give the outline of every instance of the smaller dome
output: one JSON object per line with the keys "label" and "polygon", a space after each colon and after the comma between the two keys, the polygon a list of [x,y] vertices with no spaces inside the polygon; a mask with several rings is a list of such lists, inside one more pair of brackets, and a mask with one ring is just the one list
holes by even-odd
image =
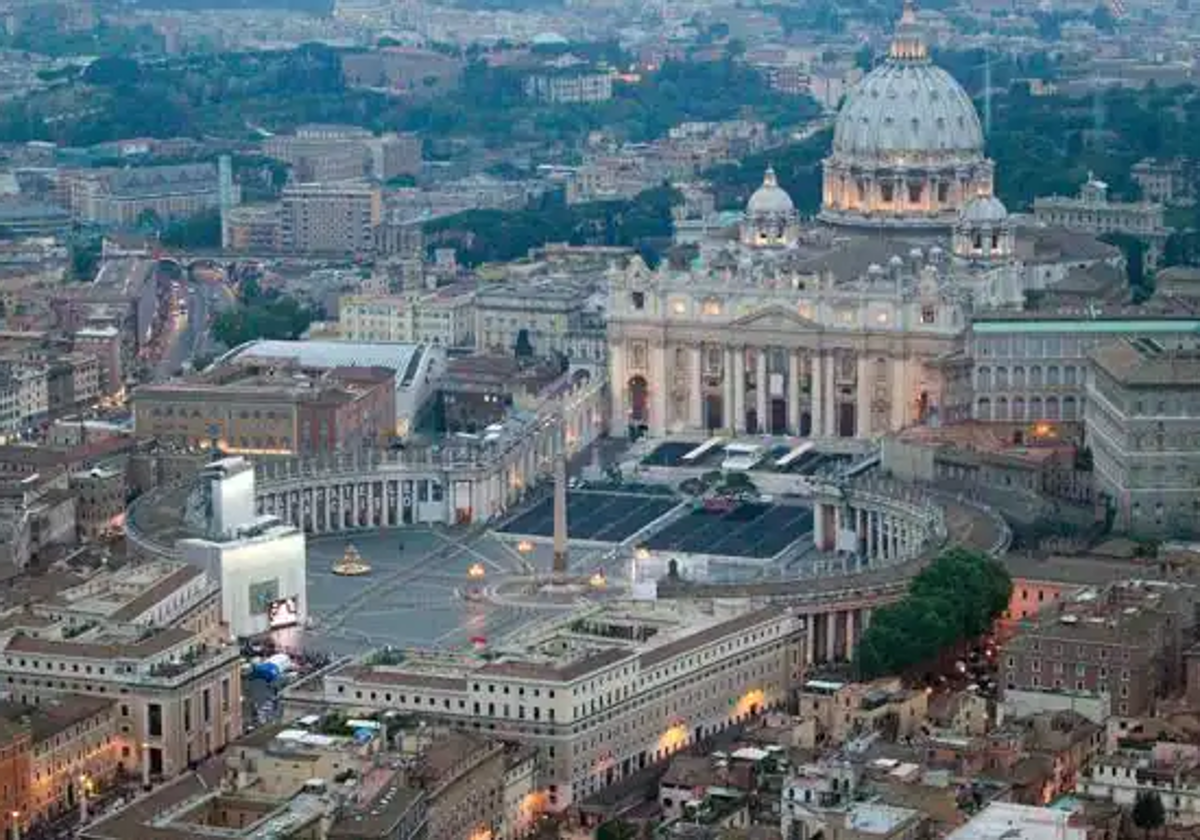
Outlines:
{"label": "smaller dome", "polygon": [[794,212],[794,204],[787,192],[778,186],[776,175],[772,167],[768,167],[765,173],[762,186],[752,194],[747,206],[747,213],[751,216],[762,214],[790,214]]}
{"label": "smaller dome", "polygon": [[968,224],[998,224],[1007,220],[1008,216],[1007,210],[1002,201],[991,195],[981,195],[972,199],[965,204],[960,212],[960,222]]}

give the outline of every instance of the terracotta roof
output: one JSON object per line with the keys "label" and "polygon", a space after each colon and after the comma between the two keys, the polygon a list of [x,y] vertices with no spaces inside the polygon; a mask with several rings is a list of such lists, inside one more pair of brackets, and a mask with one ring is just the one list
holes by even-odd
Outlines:
{"label": "terracotta roof", "polygon": [[371,684],[456,691],[466,690],[466,677],[454,677],[408,672],[385,670],[368,666],[349,666],[329,675],[332,678],[342,678],[366,684]]}
{"label": "terracotta roof", "polygon": [[14,636],[5,648],[6,652],[71,657],[86,659],[136,659],[154,656],[196,638],[196,634],[181,628],[166,628],[157,631],[137,641],[124,644],[65,640],[61,641],[43,639],[22,635]]}

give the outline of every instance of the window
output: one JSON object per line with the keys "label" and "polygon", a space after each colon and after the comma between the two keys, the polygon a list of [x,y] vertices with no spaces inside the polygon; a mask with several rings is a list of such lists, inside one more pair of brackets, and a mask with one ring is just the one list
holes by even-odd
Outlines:
{"label": "window", "polygon": [[631,296],[632,304],[635,310],[643,310],[645,307],[645,293],[640,291],[634,291]]}
{"label": "window", "polygon": [[157,703],[152,703],[147,705],[147,729],[149,737],[161,737],[163,733],[163,727],[162,706]]}
{"label": "window", "polygon": [[921,308],[921,324],[934,324],[936,320],[936,308],[932,305],[923,305]]}

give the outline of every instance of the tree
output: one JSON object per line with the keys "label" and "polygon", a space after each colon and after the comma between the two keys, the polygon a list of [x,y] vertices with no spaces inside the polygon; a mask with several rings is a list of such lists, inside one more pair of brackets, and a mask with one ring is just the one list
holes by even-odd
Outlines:
{"label": "tree", "polygon": [[1157,792],[1150,790],[1138,792],[1132,811],[1132,819],[1135,825],[1143,830],[1144,834],[1148,837],[1150,832],[1163,826],[1166,818],[1164,806]]}
{"label": "tree", "polygon": [[1011,580],[1003,565],[986,555],[954,547],[943,552],[914,578],[905,597],[897,603],[881,608],[873,615],[871,624],[859,641],[854,663],[864,678],[899,673],[935,658],[944,650],[963,640],[981,636],[1007,607],[1011,593]]}

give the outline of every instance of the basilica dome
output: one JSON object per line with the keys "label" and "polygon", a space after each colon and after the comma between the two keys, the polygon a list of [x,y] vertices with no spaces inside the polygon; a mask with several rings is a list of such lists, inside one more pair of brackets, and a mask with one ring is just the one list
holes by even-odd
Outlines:
{"label": "basilica dome", "polygon": [[789,214],[794,211],[794,204],[788,193],[779,186],[776,175],[773,168],[768,167],[764,175],[763,183],[751,196],[747,205],[747,216],[772,213]]}
{"label": "basilica dome", "polygon": [[945,71],[929,63],[887,62],[868,75],[849,97],[836,118],[833,147],[836,154],[858,157],[887,159],[896,156],[957,153],[979,156],[984,146],[983,132],[972,102],[960,85]]}
{"label": "basilica dome", "polygon": [[861,81],[847,97],[835,121],[832,154],[825,160],[822,220],[836,224],[917,228],[950,228],[955,222],[960,208],[974,197],[992,195],[992,163],[984,157],[985,138],[975,108],[966,92],[946,71],[932,64],[911,0],[907,0],[885,61]]}

